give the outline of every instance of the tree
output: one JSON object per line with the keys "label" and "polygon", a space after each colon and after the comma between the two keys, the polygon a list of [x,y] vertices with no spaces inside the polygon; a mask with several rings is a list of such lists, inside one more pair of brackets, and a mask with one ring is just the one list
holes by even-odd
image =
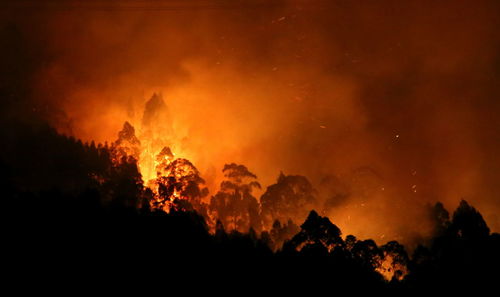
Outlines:
{"label": "tree", "polygon": [[331,252],[335,247],[343,247],[344,243],[341,237],[341,230],[326,217],[319,216],[316,211],[312,210],[307,218],[300,228],[301,228],[300,232],[293,237],[290,241],[286,242],[283,249],[288,252],[295,251],[302,252],[303,250],[309,254],[314,251],[320,254]]}
{"label": "tree", "polygon": [[373,270],[379,267],[380,263],[383,258],[383,253],[378,247],[374,240],[369,239],[367,240],[361,240],[357,241],[351,251],[354,258],[362,267],[368,268]]}
{"label": "tree", "polygon": [[157,177],[155,183],[157,194],[153,203],[154,208],[169,210],[172,206],[179,210],[195,210],[205,217],[207,217],[206,206],[202,199],[208,195],[208,190],[205,186],[205,181],[202,179],[198,170],[189,160],[181,158],[173,159],[173,155],[169,148],[164,148],[157,157],[159,164],[156,169],[157,171]]}
{"label": "tree", "polygon": [[400,244],[396,241],[390,241],[384,245],[380,247],[380,248],[383,253],[383,259],[380,264],[377,270],[380,273],[388,280],[401,281],[408,273],[408,268],[409,258],[404,246]]}
{"label": "tree", "polygon": [[134,127],[130,123],[126,121],[123,126],[122,130],[118,133],[118,139],[113,143],[112,147],[114,158],[113,158],[115,162],[119,162],[123,157],[131,156],[137,160],[139,160],[140,152],[140,141],[136,136]]}
{"label": "tree", "polygon": [[136,159],[130,156],[123,156],[117,165],[115,162],[114,167],[110,168],[110,173],[102,188],[107,190],[108,199],[112,206],[117,207],[124,207],[132,209],[137,209],[142,207],[143,202],[143,181],[137,165]]}
{"label": "tree", "polygon": [[270,238],[272,241],[272,250],[276,250],[280,249],[285,241],[290,239],[301,230],[291,219],[286,223],[282,224],[277,219],[273,224],[273,226],[269,233]]}
{"label": "tree", "polygon": [[226,230],[236,230],[242,232],[247,232],[251,228],[260,233],[262,227],[259,212],[259,205],[256,199],[252,194],[253,188],[261,188],[260,184],[256,181],[257,176],[249,171],[246,166],[232,163],[224,166],[223,171],[225,179],[220,186],[220,190],[211,199],[209,209],[213,216],[220,220]]}
{"label": "tree", "polygon": [[437,202],[430,210],[430,215],[432,223],[433,233],[434,236],[441,236],[445,235],[450,225],[450,220],[448,211],[446,210],[441,202]]}
{"label": "tree", "polygon": [[285,175],[281,172],[276,183],[268,187],[266,191],[261,197],[261,214],[263,219],[264,225],[269,229],[275,221],[286,222],[289,220],[302,221],[306,218],[308,212],[313,209],[316,203],[316,192],[309,181],[304,176],[296,175]]}
{"label": "tree", "polygon": [[490,230],[487,225],[482,216],[475,208],[471,206],[464,200],[462,200],[459,206],[454,213],[450,228],[453,234],[461,238],[474,240],[477,239],[484,239],[489,236]]}

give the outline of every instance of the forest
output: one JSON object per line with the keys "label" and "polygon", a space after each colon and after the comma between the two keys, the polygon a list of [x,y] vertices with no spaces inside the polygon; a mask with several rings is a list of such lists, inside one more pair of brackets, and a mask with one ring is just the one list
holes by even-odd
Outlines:
{"label": "forest", "polygon": [[[30,261],[67,261],[75,266],[90,261],[105,263],[109,261],[146,261],[150,263],[171,265],[180,259],[187,261],[213,261],[219,265],[225,263],[235,271],[245,271],[256,260],[263,267],[273,268],[276,273],[314,280],[328,280],[344,285],[363,284],[363,288],[400,290],[448,287],[460,282],[465,286],[490,285],[498,278],[500,234],[491,232],[481,215],[473,206],[463,200],[451,214],[439,203],[429,207],[428,214],[434,225],[434,236],[421,243],[411,254],[398,241],[390,241],[380,246],[372,239],[359,239],[354,235],[346,235],[327,217],[320,216],[314,209],[306,209],[311,186],[305,177],[280,175],[275,185],[269,186],[259,201],[251,194],[252,187],[259,186],[254,175],[244,165],[228,164],[223,168],[227,178],[207,205],[199,201],[200,196],[208,193],[199,187],[203,180],[197,175],[189,174],[176,179],[175,175],[166,175],[159,179],[159,195],[156,199],[150,188],[144,186],[134,158],[123,156],[117,164],[113,160],[115,145],[84,143],[74,138],[61,135],[44,123],[31,120],[23,123],[2,123],[1,180],[4,225],[8,240],[4,242],[12,254]],[[308,213],[304,222],[282,221],[292,211],[304,211]],[[187,199],[172,197],[175,188]],[[169,212],[159,205],[171,201]],[[190,161],[179,159],[183,166]]]}

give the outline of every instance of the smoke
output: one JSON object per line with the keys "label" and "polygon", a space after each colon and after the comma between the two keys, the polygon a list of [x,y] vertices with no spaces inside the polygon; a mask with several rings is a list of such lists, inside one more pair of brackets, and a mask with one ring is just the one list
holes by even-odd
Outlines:
{"label": "smoke", "polygon": [[113,141],[125,120],[140,128],[146,103],[154,93],[161,93],[169,111],[168,118],[156,120],[158,125],[172,126],[167,139],[175,140],[172,150],[177,156],[191,160],[201,172],[213,195],[222,177],[221,167],[228,162],[244,164],[257,175],[264,188],[276,182],[279,173],[305,175],[324,194],[319,195],[332,206],[327,215],[346,232],[381,240],[425,232],[427,226],[422,218],[425,205],[440,200],[451,210],[464,198],[476,205],[494,230],[499,230],[497,182],[500,175],[498,102],[500,70],[499,5],[497,1],[426,1],[361,3],[350,1],[276,1],[271,4],[259,1],[125,2],[120,5],[105,1],[75,2],[53,1],[39,9],[12,4],[2,11],[2,25],[14,26],[36,58],[36,65],[28,65],[33,108],[61,132],[89,141]]}

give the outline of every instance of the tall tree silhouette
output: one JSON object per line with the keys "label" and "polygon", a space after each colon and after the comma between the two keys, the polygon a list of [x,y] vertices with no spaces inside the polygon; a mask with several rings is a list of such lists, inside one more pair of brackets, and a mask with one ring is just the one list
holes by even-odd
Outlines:
{"label": "tall tree silhouette", "polygon": [[264,236],[268,236],[269,245],[273,250],[277,250],[282,248],[284,242],[292,238],[296,234],[300,231],[300,228],[291,220],[283,224],[279,220],[275,220],[271,230],[266,232]]}
{"label": "tall tree silhouette", "polygon": [[268,187],[260,199],[261,205],[261,212],[264,224],[269,230],[276,219],[283,223],[289,220],[300,221],[304,220],[310,210],[314,208],[316,201],[315,191],[312,185],[304,176],[296,175],[285,175],[281,172],[276,183]]}
{"label": "tall tree silhouette", "polygon": [[450,227],[452,232],[460,238],[473,240],[476,239],[482,239],[487,238],[490,232],[489,228],[484,220],[482,216],[475,208],[471,206],[464,200],[462,200],[459,206],[453,214],[452,222]]}
{"label": "tall tree silhouette", "polygon": [[227,230],[236,230],[242,232],[246,232],[251,228],[259,232],[262,228],[259,212],[259,205],[257,200],[252,194],[253,188],[261,188],[260,184],[256,181],[257,176],[251,172],[243,165],[232,163],[224,166],[223,171],[225,180],[221,182],[220,189],[211,199],[209,208],[213,216],[220,220]]}
{"label": "tall tree silhouette", "polygon": [[307,218],[300,228],[301,228],[300,232],[293,237],[290,241],[286,242],[283,248],[284,252],[292,252],[296,251],[307,254],[318,254],[318,255],[330,253],[334,248],[343,246],[344,242],[341,237],[341,230],[326,217],[319,216],[316,211],[312,210]]}
{"label": "tall tree silhouette", "polygon": [[450,219],[449,212],[446,210],[441,202],[437,202],[434,206],[430,208],[430,216],[433,230],[433,236],[440,236],[445,235],[446,231],[447,232],[450,225]]}

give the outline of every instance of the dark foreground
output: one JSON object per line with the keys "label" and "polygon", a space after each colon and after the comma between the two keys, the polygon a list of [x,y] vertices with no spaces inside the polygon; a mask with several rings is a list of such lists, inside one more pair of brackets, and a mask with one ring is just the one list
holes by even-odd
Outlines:
{"label": "dark foreground", "polygon": [[[342,239],[340,230],[327,219],[312,211],[295,236],[285,241],[282,247],[271,249],[272,234],[228,232],[219,223],[214,234],[210,233],[204,218],[193,211],[173,211],[169,214],[159,211],[152,211],[138,200],[143,199],[135,181],[134,166],[110,169],[111,163],[90,161],[96,156],[106,159],[94,145],[85,145],[76,140],[59,135],[47,126],[15,124],[2,129],[2,149],[0,163],[0,188],[3,206],[2,225],[3,257],[12,276],[22,278],[30,275],[41,279],[50,271],[67,277],[77,272],[110,277],[124,272],[172,283],[176,280],[185,282],[208,281],[216,287],[234,282],[252,287],[269,286],[290,289],[295,287],[348,289],[352,292],[387,290],[395,292],[411,290],[478,288],[494,287],[500,278],[500,235],[490,231],[480,214],[464,200],[451,217],[439,203],[433,209],[436,226],[436,236],[417,248],[411,256],[407,254],[405,247],[396,242],[390,242],[383,246],[377,246],[373,240],[358,240],[353,235]],[[404,276],[397,270],[392,281],[385,280],[376,270],[379,259],[389,253],[408,270]],[[108,181],[97,183],[90,173],[101,171]]]}

